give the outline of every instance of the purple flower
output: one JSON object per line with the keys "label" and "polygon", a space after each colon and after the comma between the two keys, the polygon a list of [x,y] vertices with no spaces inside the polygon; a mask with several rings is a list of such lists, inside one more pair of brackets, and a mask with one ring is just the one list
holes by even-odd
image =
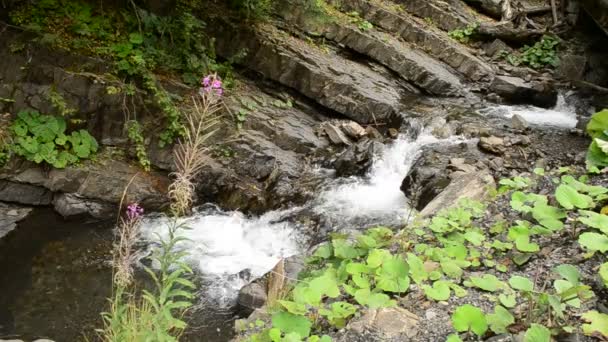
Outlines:
{"label": "purple flower", "polygon": [[214,94],[218,96],[222,96],[223,94],[222,81],[217,75],[213,74],[214,75],[209,75],[203,78],[201,82],[202,86],[199,90],[200,95],[204,95],[210,93]]}
{"label": "purple flower", "polygon": [[127,206],[127,208],[126,212],[128,219],[132,220],[136,219],[142,216],[144,212],[144,209],[137,203],[132,203]]}
{"label": "purple flower", "polygon": [[215,79],[212,84],[212,88],[216,89],[220,89],[222,86],[222,82],[220,80],[216,79]]}
{"label": "purple flower", "polygon": [[211,83],[211,76],[207,76],[203,78],[202,83],[203,87],[209,87]]}

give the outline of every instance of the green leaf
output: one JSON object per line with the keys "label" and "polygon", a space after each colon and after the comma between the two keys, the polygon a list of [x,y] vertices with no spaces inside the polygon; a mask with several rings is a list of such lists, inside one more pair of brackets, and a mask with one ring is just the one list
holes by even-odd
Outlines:
{"label": "green leaf", "polygon": [[520,236],[515,239],[515,245],[517,249],[521,252],[531,253],[540,251],[538,244],[534,243],[530,243],[530,237],[525,235],[524,236]]}
{"label": "green leaf", "polygon": [[386,260],[390,258],[391,258],[391,256],[390,252],[384,249],[374,249],[369,252],[367,259],[367,263],[369,267],[374,268],[380,267],[384,262]]}
{"label": "green leaf", "polygon": [[580,210],[579,213],[583,215],[578,218],[578,220],[589,227],[597,229],[603,232],[604,234],[608,234],[608,215],[605,215],[590,211]]}
{"label": "green leaf", "polygon": [[513,294],[505,295],[507,294],[500,294],[498,297],[499,300],[502,305],[508,308],[512,308],[516,306],[516,296]]}
{"label": "green leaf", "polygon": [[423,261],[419,257],[412,253],[407,253],[407,262],[409,266],[409,270],[410,276],[414,281],[415,283],[419,284],[428,279],[428,273],[424,267]]}
{"label": "green leaf", "polygon": [[506,309],[499,305],[496,305],[493,313],[487,315],[486,318],[491,330],[498,334],[505,333],[507,332],[507,327],[515,323],[514,316]]}
{"label": "green leaf", "polygon": [[580,273],[576,267],[572,265],[567,264],[563,264],[554,268],[553,271],[560,275],[562,277],[567,280],[573,285],[575,285],[579,284],[580,277]]}
{"label": "green leaf", "polygon": [[386,292],[397,292],[399,293],[407,291],[409,287],[409,278],[408,276],[409,268],[406,262],[399,256],[394,256],[386,260],[385,260],[380,269],[377,270],[376,275],[376,286]]}
{"label": "green leaf", "polygon": [[361,305],[366,305],[370,308],[375,309],[373,308],[391,307],[396,305],[396,301],[391,300],[389,296],[383,293],[371,293],[370,289],[366,288],[367,289],[360,289],[355,291],[353,296],[357,302]]}
{"label": "green leaf", "polygon": [[325,243],[321,245],[314,251],[313,257],[317,257],[319,258],[326,259],[330,258],[333,254],[333,250],[332,245],[328,243]]}
{"label": "green leaf", "polygon": [[444,301],[449,299],[450,295],[450,288],[448,282],[439,280],[440,281],[435,281],[432,287],[428,285],[421,285],[427,298],[438,301]]}
{"label": "green leaf", "polygon": [[544,204],[536,204],[532,210],[532,214],[534,219],[538,221],[541,225],[553,231],[559,230],[563,228],[563,222],[560,220],[566,217],[566,215],[563,211],[558,208]]}
{"label": "green leaf", "polygon": [[359,256],[359,251],[350,243],[345,239],[332,239],[332,243],[334,251],[334,255],[338,258],[345,259],[353,259]]}
{"label": "green leaf", "polygon": [[599,273],[601,279],[605,287],[608,288],[608,261],[600,266]]}
{"label": "green leaf", "polygon": [[605,109],[592,115],[591,119],[586,128],[588,134],[593,138],[601,137],[608,128],[608,110]]}
{"label": "green leaf", "polygon": [[273,315],[271,320],[272,320],[272,326],[279,329],[283,332],[287,334],[292,333],[296,333],[302,337],[306,337],[310,335],[310,331],[312,324],[306,317],[292,314],[287,312],[280,312]]}
{"label": "green leaf", "polygon": [[604,336],[608,338],[608,315],[599,312],[594,310],[595,311],[589,311],[585,313],[581,316],[584,321],[589,322],[589,324],[583,324],[582,327],[584,334],[591,336],[595,334],[599,334]]}
{"label": "green leaf", "polygon": [[532,281],[525,277],[519,276],[513,276],[508,280],[509,284],[513,289],[528,292],[532,292],[534,289],[534,285]]}
{"label": "green leaf", "polygon": [[541,325],[533,323],[529,329],[526,332],[524,336],[524,342],[551,342],[551,333],[549,329]]}
{"label": "green leaf", "polygon": [[589,196],[582,194],[578,193],[576,189],[569,185],[561,184],[556,190],[555,196],[560,205],[565,208],[570,210],[575,208],[584,209],[591,207],[593,204],[593,199]]}
{"label": "green leaf", "polygon": [[490,274],[486,274],[481,277],[470,277],[470,281],[471,281],[473,285],[483,290],[491,292],[497,291],[499,289],[504,288],[504,283],[495,276]]}
{"label": "green leaf", "polygon": [[442,271],[450,278],[455,279],[460,279],[463,273],[463,272],[462,268],[458,265],[458,263],[452,260],[446,258],[442,260],[440,264],[441,266]]}
{"label": "green leaf", "polygon": [[464,238],[468,241],[475,246],[481,246],[482,242],[485,241],[485,236],[479,232],[473,230],[469,230],[464,234]]}
{"label": "green leaf", "polygon": [[293,314],[300,315],[305,315],[307,312],[306,306],[303,304],[290,301],[282,300],[277,301],[289,312]]}
{"label": "green leaf", "polygon": [[458,334],[451,334],[447,337],[446,342],[462,342],[462,341]]}
{"label": "green leaf", "polygon": [[488,328],[486,317],[480,309],[469,304],[465,304],[457,308],[451,318],[453,327],[459,332],[473,331],[476,335],[480,336],[484,335]]}
{"label": "green leaf", "polygon": [[580,235],[578,241],[580,245],[588,250],[593,252],[598,251],[605,253],[608,249],[608,236],[602,234],[587,232]]}

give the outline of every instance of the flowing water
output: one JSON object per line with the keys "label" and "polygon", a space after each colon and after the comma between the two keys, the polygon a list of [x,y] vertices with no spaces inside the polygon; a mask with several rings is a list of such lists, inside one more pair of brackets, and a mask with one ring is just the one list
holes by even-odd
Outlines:
{"label": "flowing water", "polygon": [[[307,228],[298,223],[298,214],[318,217],[335,230],[360,229],[378,224],[396,226],[403,224],[410,215],[406,198],[400,190],[401,183],[424,146],[431,144],[452,144],[464,141],[456,137],[440,140],[423,131],[414,138],[402,136],[386,146],[376,157],[367,175],[362,177],[334,178],[329,170],[319,168],[318,176],[324,179],[316,197],[302,207],[269,212],[259,217],[248,217],[239,212],[225,212],[212,205],[201,206],[192,216],[182,219],[189,229],[180,231],[189,240],[178,246],[188,251],[189,261],[195,268],[200,286],[199,301],[188,317],[190,327],[186,341],[228,341],[232,336],[232,323],[235,317],[234,305],[238,291],[243,285],[267,272],[281,259],[306,250],[310,243],[310,236],[303,235]],[[29,339],[47,337],[60,341],[82,341],[82,331],[91,331],[100,326],[99,312],[104,308],[111,293],[111,268],[109,264],[112,236],[110,228],[114,222],[66,222],[48,209],[37,211],[20,224],[18,229],[0,242],[0,312],[0,339],[14,336]],[[482,111],[484,115],[509,117],[517,113],[533,124],[570,127],[576,126],[576,114],[561,101],[556,108],[549,110],[523,106],[495,106]],[[142,237],[147,246],[146,253],[157,244],[156,235],[166,236],[167,222],[162,216],[150,215],[145,218]]]}

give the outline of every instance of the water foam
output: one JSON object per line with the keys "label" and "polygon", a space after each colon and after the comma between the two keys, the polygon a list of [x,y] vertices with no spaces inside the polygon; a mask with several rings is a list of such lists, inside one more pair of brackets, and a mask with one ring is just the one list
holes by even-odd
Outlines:
{"label": "water foam", "polygon": [[564,94],[559,94],[557,102],[555,107],[551,109],[547,109],[531,106],[513,106],[501,105],[487,108],[480,111],[480,113],[488,115],[503,116],[507,118],[510,118],[516,114],[521,116],[528,122],[535,125],[544,126],[549,126],[565,128],[571,128],[576,127],[578,121],[576,113],[576,109],[572,106],[567,104]]}

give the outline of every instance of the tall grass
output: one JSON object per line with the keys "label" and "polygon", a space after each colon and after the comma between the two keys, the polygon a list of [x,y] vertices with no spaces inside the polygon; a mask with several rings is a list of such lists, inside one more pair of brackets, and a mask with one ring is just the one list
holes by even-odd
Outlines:
{"label": "tall grass", "polygon": [[[194,296],[195,286],[188,278],[193,273],[190,267],[183,261],[187,253],[175,247],[186,239],[178,235],[179,229],[188,229],[179,221],[179,217],[191,212],[195,190],[194,180],[204,165],[206,150],[205,142],[213,133],[212,128],[217,122],[216,115],[221,107],[221,81],[218,87],[201,88],[200,98],[193,98],[193,109],[184,114],[187,131],[175,148],[175,172],[171,174],[174,179],[168,190],[171,201],[171,217],[167,226],[168,235],[164,239],[158,236],[160,246],[152,252],[150,259],[155,268],[143,267],[154,285],[152,290],[143,289],[140,296],[134,284],[133,266],[138,258],[135,245],[139,238],[143,211],[137,204],[129,205],[117,228],[117,241],[114,248],[114,259],[113,294],[109,311],[102,314],[104,327],[97,332],[103,342],[155,342],[178,341],[187,325],[182,319],[187,309],[191,307]],[[212,76],[214,86],[220,81]],[[214,91],[205,91],[208,88]]]}

